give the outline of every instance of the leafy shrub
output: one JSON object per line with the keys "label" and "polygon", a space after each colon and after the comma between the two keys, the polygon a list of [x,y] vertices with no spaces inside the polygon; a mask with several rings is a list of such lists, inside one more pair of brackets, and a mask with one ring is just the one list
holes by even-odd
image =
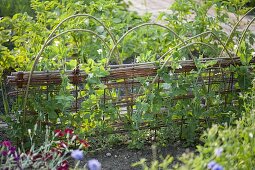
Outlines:
{"label": "leafy shrub", "polygon": [[255,128],[255,109],[250,112],[244,113],[243,118],[235,122],[235,125],[229,126],[214,125],[206,132],[202,136],[202,141],[205,142],[203,146],[197,146],[197,153],[188,153],[183,155],[178,159],[182,161],[182,164],[176,165],[171,164],[173,158],[167,157],[160,163],[156,161],[151,162],[151,166],[148,167],[148,164],[145,159],[141,159],[140,162],[135,163],[134,166],[141,166],[145,170],[155,170],[160,169],[164,170],[173,169],[188,170],[193,169],[200,170],[209,169],[216,170],[216,168],[222,169],[251,169],[255,167],[254,159],[255,157],[255,144],[254,146],[255,140],[254,136]]}
{"label": "leafy shrub", "polygon": [[[250,95],[246,95],[245,100],[250,101],[245,104],[247,109],[246,112],[243,112],[242,117],[234,122],[234,124],[230,126],[226,125],[214,125],[206,132],[201,136],[201,140],[204,142],[203,146],[197,146],[198,155],[193,153],[184,155],[180,158],[185,165],[181,166],[182,168],[191,169],[204,169],[210,165],[209,163],[213,161],[220,165],[226,169],[253,169],[255,166],[254,157],[255,159],[255,140],[254,136],[255,128],[255,110],[254,106],[255,102],[254,94]],[[254,93],[255,85],[252,90],[252,93]]]}
{"label": "leafy shrub", "polygon": [[170,157],[165,158],[162,162],[167,163],[163,169],[159,164],[157,160],[151,163],[152,167],[148,167],[145,160],[143,159],[139,162],[133,165],[143,167],[143,169],[150,170],[155,170],[159,168],[164,170],[171,169],[177,169],[186,170],[195,169],[199,170],[208,169],[216,170],[231,169],[253,169],[255,166],[254,157],[255,159],[255,120],[255,110],[254,106],[255,102],[255,97],[254,93],[255,89],[255,84],[253,84],[253,88],[251,94],[245,93],[247,95],[241,96],[245,101],[246,112],[242,112],[242,118],[235,121],[232,125],[228,126],[227,124],[219,125],[215,124],[207,131],[201,136],[201,141],[205,144],[197,146],[197,149],[195,153],[187,153],[182,155],[179,159],[183,162],[177,165],[171,165],[172,161],[168,161]]}

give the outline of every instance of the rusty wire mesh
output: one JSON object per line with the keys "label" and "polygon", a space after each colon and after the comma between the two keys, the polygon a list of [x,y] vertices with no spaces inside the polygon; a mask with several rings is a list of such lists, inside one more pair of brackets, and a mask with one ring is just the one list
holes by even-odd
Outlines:
{"label": "rusty wire mesh", "polygon": [[[110,71],[108,76],[101,78],[101,82],[106,86],[104,93],[100,99],[101,107],[107,107],[109,105],[116,107],[122,115],[128,112],[132,114],[136,107],[135,107],[137,98],[144,95],[144,91],[140,89],[142,85],[140,79],[145,78],[148,83],[151,83],[157,74],[158,74],[159,66],[154,63],[138,63],[134,64],[111,65],[106,69]],[[228,95],[228,93],[236,93],[240,92],[240,88],[237,84],[237,80],[234,76],[234,72],[230,68],[231,65],[241,65],[239,58],[219,58],[215,59],[206,58],[198,60],[201,63],[206,63],[214,59],[215,63],[203,69],[198,78],[196,83],[205,86],[207,89],[208,93],[213,91],[216,95]],[[56,95],[62,80],[60,71],[35,71],[32,76],[31,82],[29,87],[31,91],[35,91],[36,93],[45,94],[46,101],[49,95]],[[84,84],[86,84],[87,74],[78,68],[66,71],[64,73],[68,78],[71,84],[75,87],[71,92],[75,99],[69,111],[72,112],[79,112],[82,102],[86,99],[87,95],[77,95],[83,91],[84,91]],[[13,72],[8,78],[8,84],[16,88],[7,94],[10,96],[15,96],[18,98],[24,97],[25,91],[29,76],[29,72]],[[192,74],[197,74],[198,70],[194,61],[189,60],[179,62],[181,67],[173,70],[170,62],[166,68],[167,72],[171,72],[173,79],[177,80],[182,76],[186,76]],[[187,90],[186,94],[171,96],[173,100],[181,100],[194,98],[194,95],[191,90]],[[124,122],[118,121],[112,126],[120,132],[121,131],[120,127],[124,126]],[[154,85],[160,87],[164,82],[163,77],[158,77]],[[234,103],[235,98],[232,98],[230,103],[226,100],[224,104],[225,105]],[[109,95],[111,91],[117,92],[115,96]],[[146,124],[141,124],[140,128],[146,128]],[[183,123],[184,119],[180,120],[176,120],[176,122]],[[251,61],[251,66],[255,61],[255,57]],[[161,127],[159,121],[157,127]],[[164,108],[162,108],[162,112],[164,112]],[[37,114],[36,112],[31,114]]]}

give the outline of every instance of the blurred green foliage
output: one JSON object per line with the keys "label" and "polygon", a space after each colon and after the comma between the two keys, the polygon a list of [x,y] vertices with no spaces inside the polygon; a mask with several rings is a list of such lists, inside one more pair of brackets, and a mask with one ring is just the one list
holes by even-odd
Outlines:
{"label": "blurred green foliage", "polygon": [[30,1],[32,0],[1,0],[0,5],[0,15],[1,17],[6,16],[12,16],[16,14],[17,13],[22,13],[26,12],[30,15],[33,16],[34,14],[34,12],[30,6]]}
{"label": "blurred green foliage", "polygon": [[255,1],[253,0],[213,0],[217,3],[219,3],[223,6],[227,7],[227,9],[231,12],[236,13],[241,15],[245,13],[249,9],[253,7],[255,7]]}

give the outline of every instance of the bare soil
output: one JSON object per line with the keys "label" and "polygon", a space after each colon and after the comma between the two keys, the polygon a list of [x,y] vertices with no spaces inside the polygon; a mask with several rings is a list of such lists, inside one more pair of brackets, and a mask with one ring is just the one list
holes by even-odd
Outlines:
{"label": "bare soil", "polygon": [[102,165],[102,170],[139,170],[143,168],[139,167],[132,167],[132,164],[137,162],[142,158],[148,159],[148,163],[149,165],[155,155],[157,160],[159,160],[163,157],[164,158],[168,155],[170,155],[174,157],[174,164],[178,162],[178,157],[187,152],[194,151],[194,148],[184,148],[180,142],[176,142],[175,144],[171,144],[166,147],[158,148],[156,150],[156,156],[154,151],[154,154],[151,146],[146,146],[141,150],[133,150],[129,149],[125,146],[124,145],[117,148],[112,148],[106,149],[102,151],[98,151],[93,153],[88,153],[85,158],[81,165],[83,167],[89,159],[97,159]]}

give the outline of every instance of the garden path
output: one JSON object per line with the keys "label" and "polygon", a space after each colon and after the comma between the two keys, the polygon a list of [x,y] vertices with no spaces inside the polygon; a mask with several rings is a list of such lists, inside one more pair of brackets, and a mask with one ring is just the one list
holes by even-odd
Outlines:
{"label": "garden path", "polygon": [[[155,21],[160,12],[171,12],[167,9],[176,1],[174,0],[123,0],[127,3],[130,4],[129,9],[131,11],[135,11],[140,15],[142,15],[148,12],[152,13],[152,21]],[[243,19],[243,20],[240,24],[239,30],[243,30],[247,24],[253,17],[254,16],[248,16]],[[229,13],[227,14],[231,17],[230,18],[231,25],[235,25],[234,24],[232,24],[237,22],[237,18],[236,17],[233,13]],[[231,28],[229,25],[230,23],[223,23],[222,26],[225,32],[230,33],[231,29]],[[208,15],[213,16],[215,16],[215,12],[213,8],[208,11]],[[254,22],[250,28],[250,29],[254,34],[255,32],[255,24]]]}
{"label": "garden path", "polygon": [[156,18],[160,12],[164,12],[168,11],[167,9],[173,4],[175,0],[123,0],[126,2],[130,4],[129,9],[131,11],[135,11],[139,14],[141,15],[147,12],[149,12],[153,14],[153,18]]}

